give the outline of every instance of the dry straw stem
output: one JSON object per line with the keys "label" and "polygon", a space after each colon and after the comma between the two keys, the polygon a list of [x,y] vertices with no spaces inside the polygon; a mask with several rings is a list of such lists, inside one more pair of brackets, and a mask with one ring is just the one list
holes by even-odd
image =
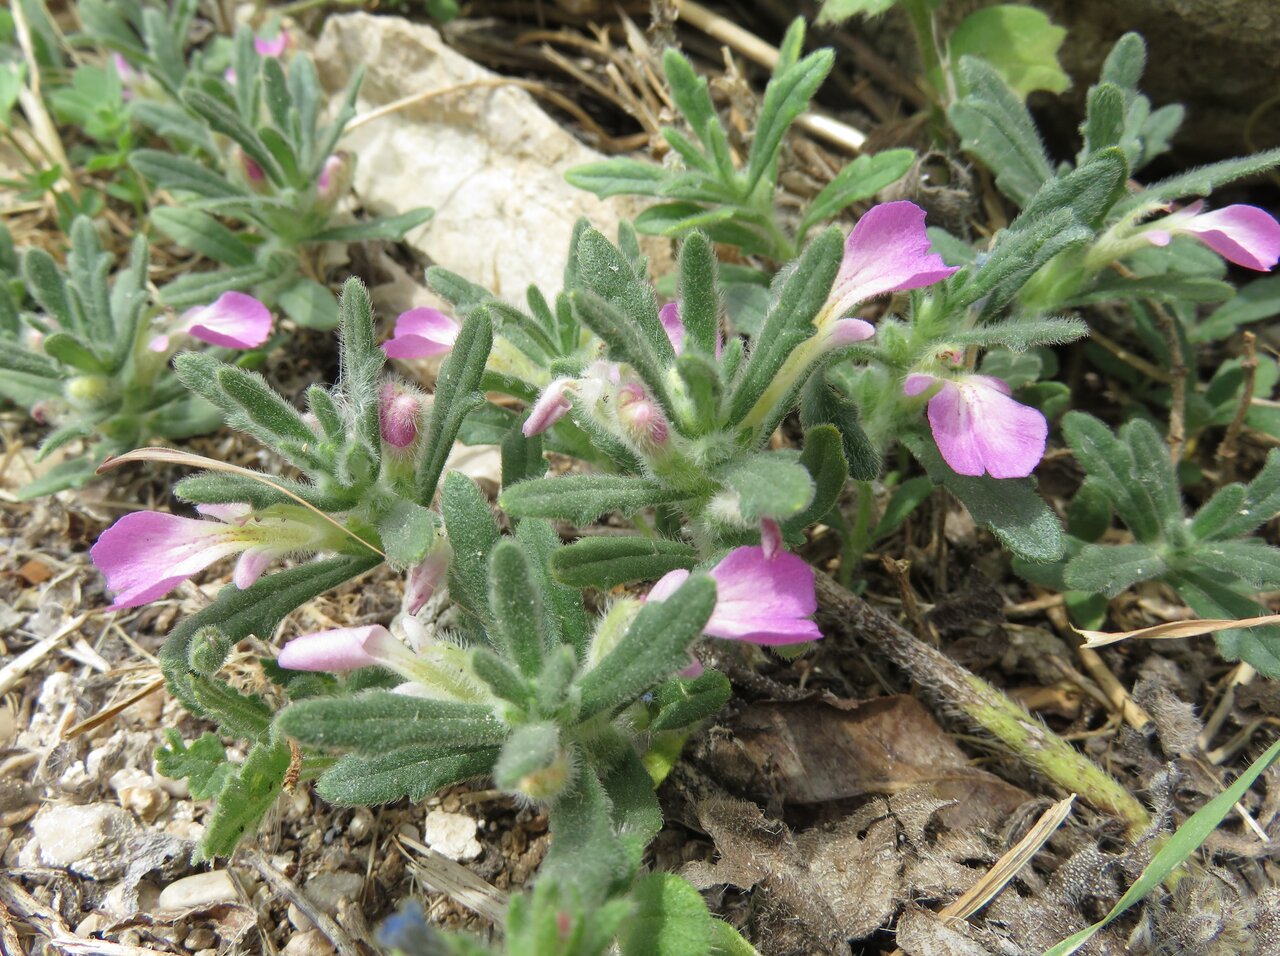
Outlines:
{"label": "dry straw stem", "polygon": [[1076,630],[1085,640],[1085,647],[1094,648],[1106,646],[1130,639],[1159,640],[1184,638],[1208,635],[1231,629],[1247,628],[1280,623],[1280,613],[1236,620],[1226,619],[1201,619],[1185,621],[1168,622],[1124,632],[1109,632],[1085,630]]}
{"label": "dry straw stem", "polygon": [[7,693],[27,673],[71,635],[76,633],[89,616],[89,612],[85,612],[66,624],[55,633],[33,645],[0,670],[0,695]]}
{"label": "dry straw stem", "polygon": [[1150,827],[1151,819],[1144,806],[1123,785],[1035,718],[1027,710],[935,648],[929,646],[824,573],[815,575],[819,605],[828,631],[833,628],[869,641],[917,682],[960,711],[1011,750],[1018,757],[1067,792],[1074,792],[1093,807],[1124,819],[1130,839],[1136,840]]}
{"label": "dry straw stem", "polygon": [[433,889],[446,895],[500,927],[504,925],[508,895],[480,878],[467,868],[414,839],[402,835],[395,838],[415,877]]}
{"label": "dry straw stem", "polygon": [[261,854],[255,851],[248,851],[243,854],[244,860],[255,869],[274,890],[284,896],[299,909],[332,944],[340,956],[361,956],[363,951],[339,925],[321,908],[307,898],[299,886],[278,870]]}

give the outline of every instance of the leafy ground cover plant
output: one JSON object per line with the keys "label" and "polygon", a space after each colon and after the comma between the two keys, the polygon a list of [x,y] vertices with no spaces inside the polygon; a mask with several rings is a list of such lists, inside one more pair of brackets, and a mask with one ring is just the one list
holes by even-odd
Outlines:
{"label": "leafy ground cover plant", "polygon": [[178,438],[214,430],[222,421],[217,408],[187,390],[168,363],[174,349],[194,340],[216,346],[218,354],[256,348],[267,341],[274,323],[267,307],[247,294],[229,292],[178,317],[157,307],[147,288],[148,242],[141,236],[134,241],[127,263],[111,277],[115,259],[102,248],[94,222],[82,216],[72,226],[70,252],[64,269],[42,248],[29,248],[19,257],[3,230],[4,255],[0,258],[0,368],[0,394],[26,408],[37,421],[55,426],[41,444],[41,458],[75,442],[83,442],[83,450],[59,463],[21,491],[27,498],[85,484],[103,457],[122,453],[156,438]]}

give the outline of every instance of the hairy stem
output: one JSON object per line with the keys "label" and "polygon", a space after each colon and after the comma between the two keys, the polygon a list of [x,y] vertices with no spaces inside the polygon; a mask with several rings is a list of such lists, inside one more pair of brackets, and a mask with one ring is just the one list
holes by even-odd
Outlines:
{"label": "hairy stem", "polygon": [[1136,839],[1150,827],[1150,816],[1142,804],[1110,775],[1035,718],[1026,709],[936,649],[931,647],[820,571],[816,583],[824,630],[855,634],[872,643],[917,682],[924,685],[999,740],[1026,763],[1057,785],[1078,795],[1096,809],[1119,817],[1126,822],[1129,838]]}

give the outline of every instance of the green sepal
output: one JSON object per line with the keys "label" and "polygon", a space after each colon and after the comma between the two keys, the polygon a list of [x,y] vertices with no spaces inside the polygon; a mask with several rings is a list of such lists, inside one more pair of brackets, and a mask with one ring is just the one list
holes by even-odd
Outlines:
{"label": "green sepal", "polygon": [[484,622],[489,618],[488,594],[488,565],[490,552],[499,541],[500,531],[490,506],[475,482],[459,472],[450,472],[445,478],[441,500],[441,509],[453,553],[449,573],[449,592],[454,601]]}
{"label": "green sepal", "polygon": [[328,802],[339,805],[361,805],[386,803],[405,798],[418,803],[445,786],[486,775],[491,772],[499,751],[495,746],[457,752],[449,747],[405,747],[369,757],[346,755],[323,773],[316,785],[317,794]]}
{"label": "green sepal", "polygon": [[411,746],[475,748],[500,743],[507,734],[506,726],[494,718],[491,708],[487,705],[438,700],[374,690],[351,697],[308,699],[291,704],[276,717],[275,730],[308,745],[348,749],[370,754]]}
{"label": "green sepal", "polygon": [[648,507],[684,500],[687,494],[642,478],[617,475],[569,475],[558,477],[526,480],[503,490],[499,498],[500,506],[510,514],[521,517],[560,518],[571,520],[580,525],[588,525],[605,513],[616,511],[626,514],[634,514]]}
{"label": "green sepal", "polygon": [[975,477],[957,475],[943,460],[932,440],[916,432],[908,432],[901,436],[902,442],[924,467],[932,480],[950,490],[966,507],[975,521],[985,526],[1013,553],[1031,562],[1046,563],[1058,560],[1065,552],[1066,540],[1057,517],[1037,493],[1033,479],[995,479],[986,475]]}
{"label": "green sepal", "polygon": [[491,619],[489,630],[490,637],[508,660],[512,661],[527,678],[536,676],[541,667],[544,653],[544,609],[542,596],[532,580],[525,552],[515,540],[509,538],[500,541],[491,551],[489,563],[489,603]]}
{"label": "green sepal", "polygon": [[388,563],[396,570],[406,570],[415,566],[423,561],[435,540],[438,518],[432,511],[413,502],[397,498],[388,509],[379,516],[376,525]]}
{"label": "green sepal", "polygon": [[486,648],[478,647],[471,650],[470,663],[473,671],[490,689],[495,695],[526,711],[530,709],[535,699],[535,691],[532,685],[521,676],[519,672],[496,654]]}
{"label": "green sepal", "polygon": [[799,453],[791,450],[781,450],[759,453],[741,458],[720,477],[723,483],[737,495],[739,513],[746,522],[755,523],[766,516],[782,522],[803,512],[813,500],[815,491],[814,482],[808,471],[799,461]]}
{"label": "green sepal", "polygon": [[583,538],[558,550],[552,558],[552,569],[557,579],[576,588],[594,587],[605,590],[621,585],[642,581],[656,580],[673,570],[691,570],[698,562],[697,552],[690,544],[665,538],[600,536]]}
{"label": "green sepal", "polygon": [[657,682],[687,665],[689,649],[701,634],[715,606],[716,590],[714,582],[706,576],[692,576],[667,600],[647,603],[639,612],[623,637],[594,669],[583,676],[578,683],[581,699],[580,719],[585,720],[603,712],[611,712],[639,698]]}
{"label": "green sepal", "polygon": [[549,769],[561,756],[559,729],[556,724],[549,722],[538,722],[523,725],[513,730],[510,736],[503,746],[493,768],[494,783],[498,788],[509,791],[523,791],[522,783],[527,776]]}
{"label": "green sepal", "polygon": [[657,715],[649,725],[649,730],[656,733],[689,727],[716,714],[728,702],[732,689],[728,678],[717,670],[707,669],[698,677],[691,679],[677,679],[664,683],[655,691],[653,704],[659,709]]}

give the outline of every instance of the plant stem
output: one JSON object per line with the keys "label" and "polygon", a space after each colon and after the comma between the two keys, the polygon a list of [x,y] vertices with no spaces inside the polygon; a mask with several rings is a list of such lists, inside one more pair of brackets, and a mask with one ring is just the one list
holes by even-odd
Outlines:
{"label": "plant stem", "polygon": [[846,526],[845,542],[838,575],[839,585],[846,589],[850,587],[853,575],[870,543],[870,527],[874,503],[874,494],[871,483],[866,481],[855,482],[857,497],[856,511],[852,526]]}
{"label": "plant stem", "polygon": [[917,43],[924,78],[931,90],[933,102],[931,118],[936,126],[941,120],[941,110],[948,101],[948,87],[936,40],[933,13],[927,0],[902,0],[901,5],[906,13]]}
{"label": "plant stem", "polygon": [[1149,828],[1151,820],[1144,806],[1111,776],[1036,719],[1027,710],[941,652],[925,644],[888,617],[820,571],[815,575],[823,628],[861,636],[872,643],[917,682],[929,688],[1007,746],[1016,755],[1055,784],[1078,795],[1096,809],[1124,819],[1130,839],[1135,840]]}

